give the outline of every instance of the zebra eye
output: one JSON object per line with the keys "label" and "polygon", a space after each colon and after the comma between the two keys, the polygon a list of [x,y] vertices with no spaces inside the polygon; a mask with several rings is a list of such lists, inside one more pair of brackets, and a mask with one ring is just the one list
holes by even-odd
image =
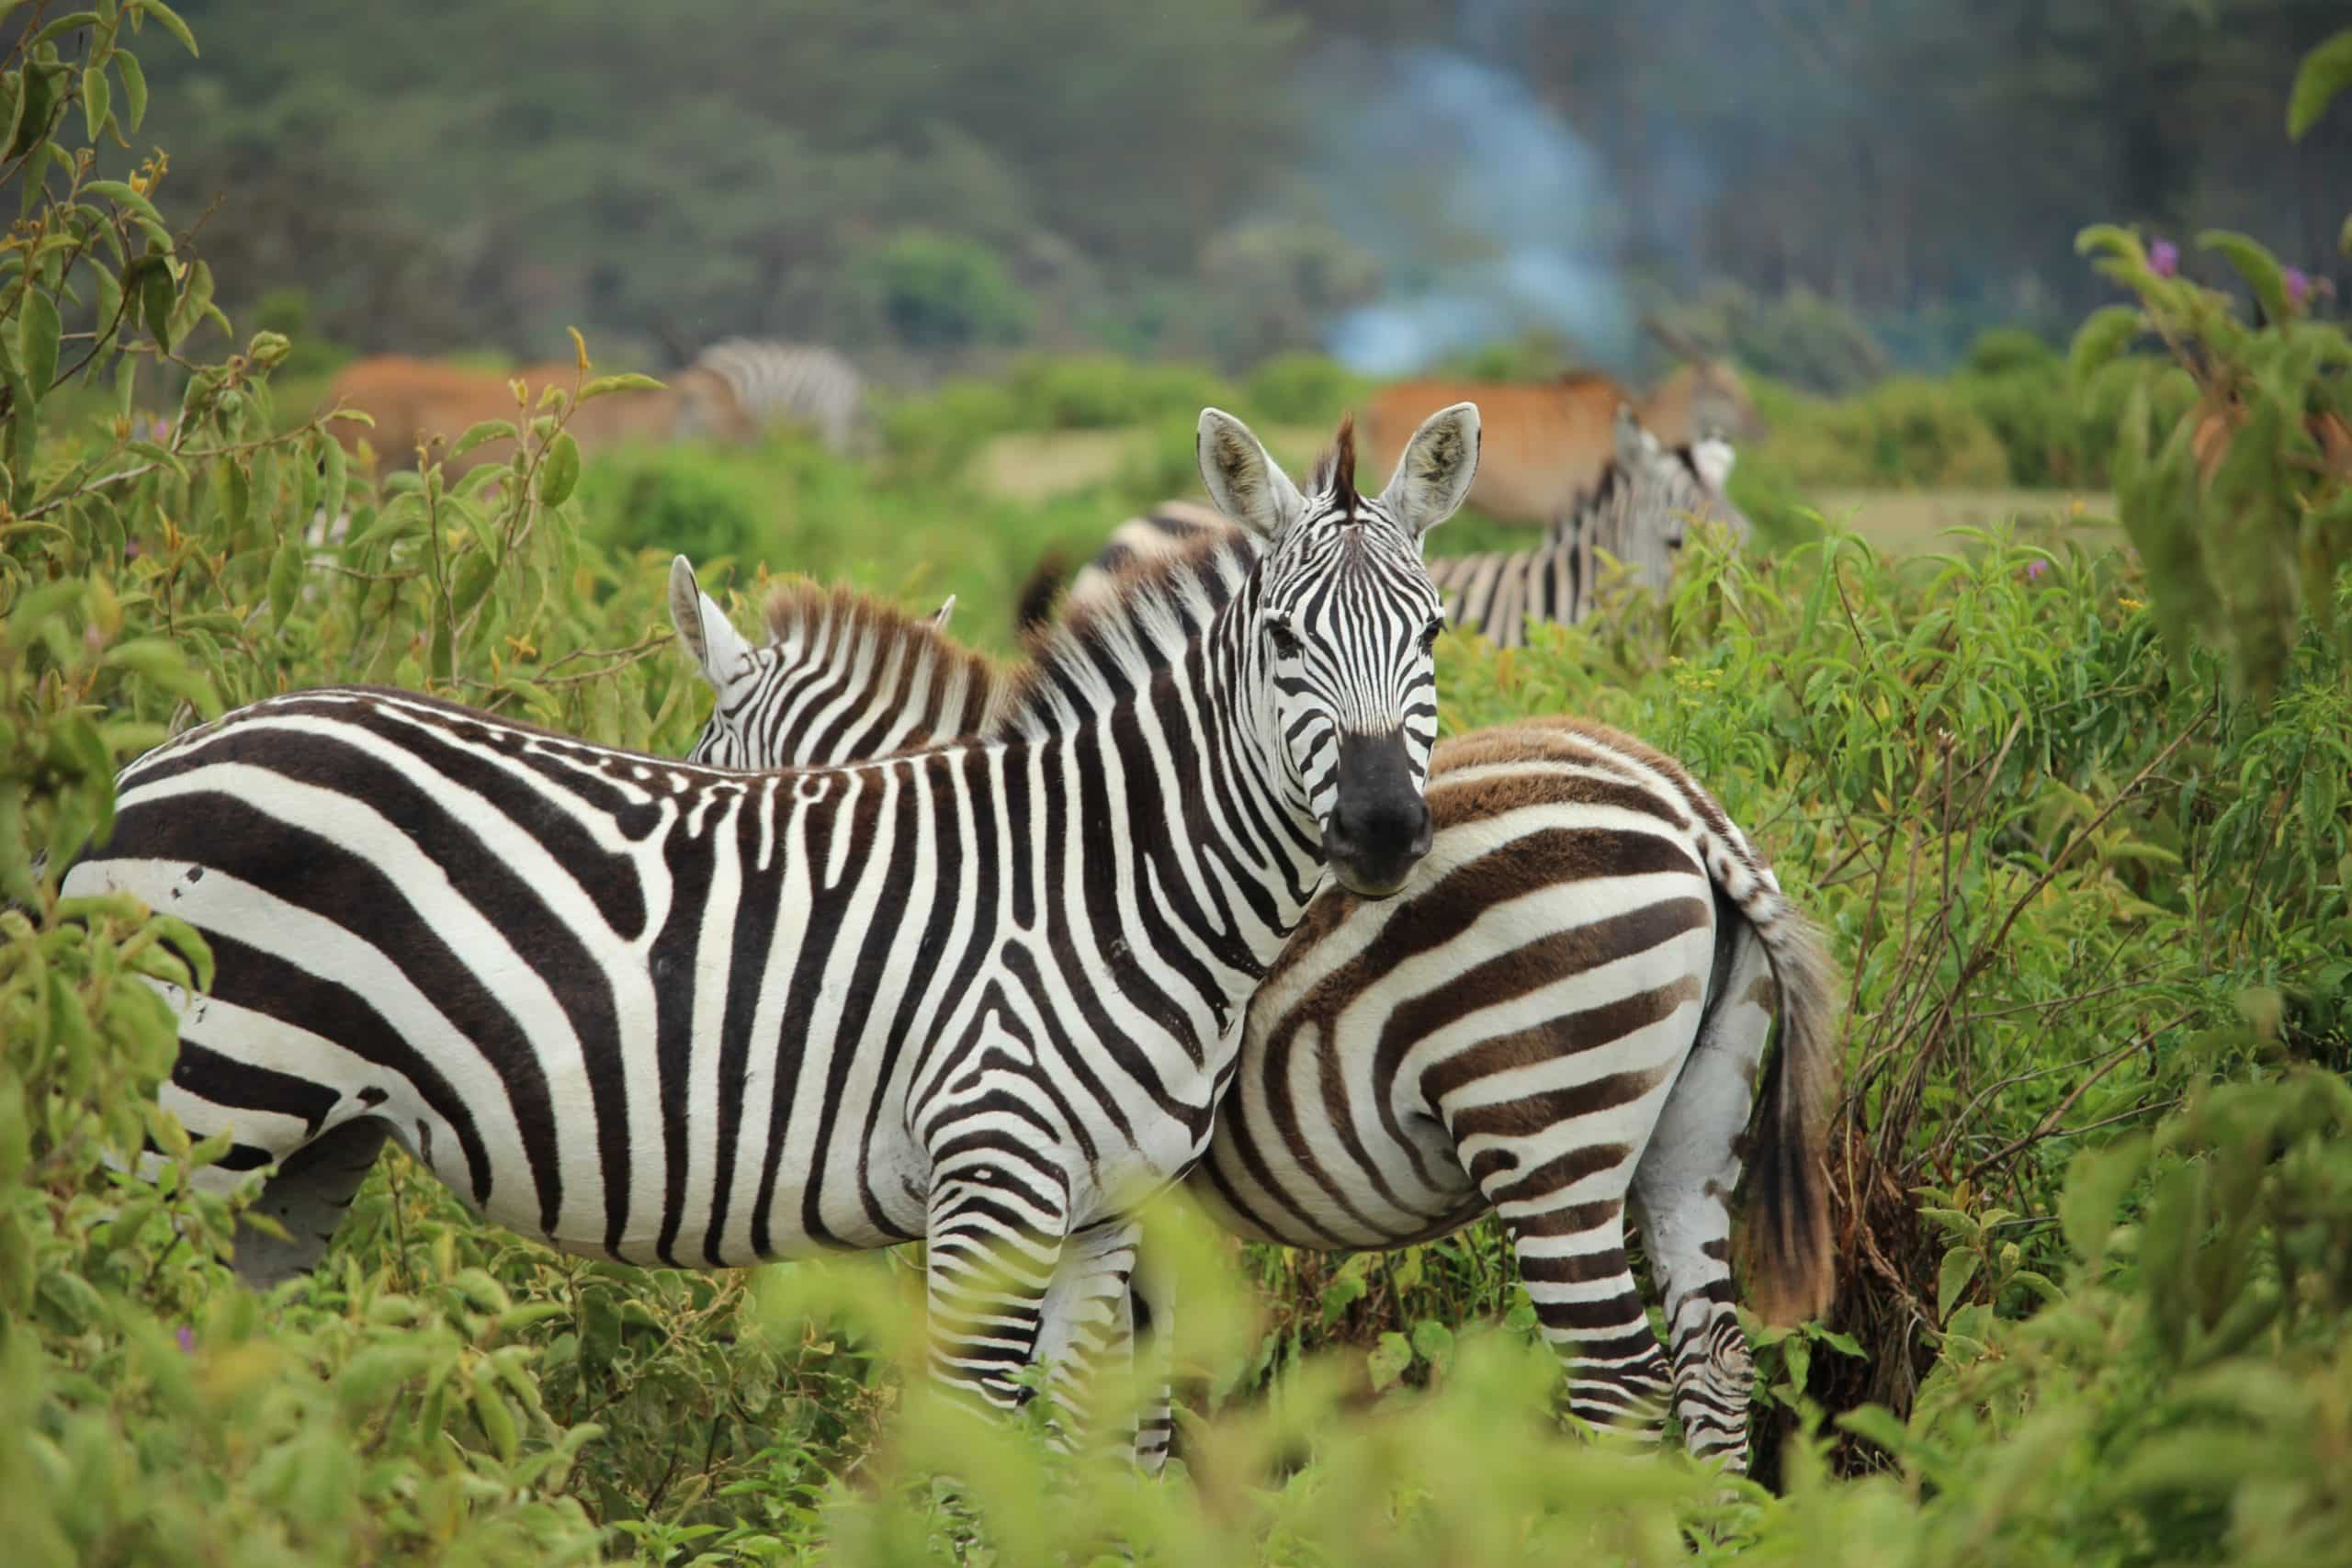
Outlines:
{"label": "zebra eye", "polygon": [[1295,659],[1301,656],[1303,649],[1298,638],[1287,625],[1280,621],[1269,619],[1265,624],[1264,629],[1270,648],[1278,659]]}
{"label": "zebra eye", "polygon": [[1420,636],[1420,646],[1423,651],[1430,651],[1447,625],[1445,615],[1441,611],[1430,618]]}

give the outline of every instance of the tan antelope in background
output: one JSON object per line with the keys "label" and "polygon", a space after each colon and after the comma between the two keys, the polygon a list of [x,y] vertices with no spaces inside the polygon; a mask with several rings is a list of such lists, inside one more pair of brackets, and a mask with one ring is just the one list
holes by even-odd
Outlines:
{"label": "tan antelope in background", "polygon": [[1759,437],[1766,430],[1736,369],[1651,317],[1643,324],[1688,361],[1639,397],[1605,374],[1588,370],[1571,371],[1550,382],[1520,384],[1454,379],[1418,379],[1385,387],[1371,400],[1362,426],[1372,452],[1385,454],[1415,427],[1419,412],[1456,400],[1474,400],[1481,410],[1484,446],[1469,503],[1498,520],[1551,526],[1597,484],[1615,448],[1615,414],[1620,404],[1631,404],[1641,424],[1668,449],[1690,446],[1711,434],[1736,443]]}
{"label": "tan antelope in background", "polygon": [[[535,412],[548,385],[571,389],[582,378],[572,362],[537,363],[510,374],[472,370],[391,354],[362,359],[345,367],[331,382],[322,408],[359,408],[373,416],[374,426],[341,420],[330,426],[341,445],[354,453],[364,437],[385,472],[413,465],[419,443],[438,439],[435,456],[451,479],[484,463],[503,463],[513,456],[511,441],[491,441],[452,459],[446,449],[476,423],[516,417],[517,409],[511,383],[524,381],[529,404]],[[662,389],[607,393],[579,407],[567,425],[586,457],[632,440],[655,441],[697,435],[724,440],[747,440],[754,432],[727,380],[714,370],[698,367],[673,373]]]}

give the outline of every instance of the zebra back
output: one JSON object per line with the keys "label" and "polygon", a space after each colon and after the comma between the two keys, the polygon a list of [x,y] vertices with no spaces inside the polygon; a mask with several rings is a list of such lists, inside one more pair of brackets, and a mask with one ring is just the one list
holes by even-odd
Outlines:
{"label": "zebra back", "polygon": [[712,373],[726,384],[742,415],[754,424],[796,423],[810,429],[834,453],[846,454],[857,444],[865,397],[865,380],[853,364],[838,352],[823,346],[737,337],[712,344],[696,357],[693,367]]}
{"label": "zebra back", "polygon": [[[1255,558],[1254,546],[1237,530],[1207,534],[1136,561],[1121,575],[1098,574],[1060,624],[1035,628],[1025,640],[1037,663],[1002,666],[944,635],[953,598],[928,620],[846,588],[795,581],[777,587],[765,608],[768,640],[756,648],[745,641],[696,581],[685,557],[673,558],[670,589],[673,624],[718,700],[687,759],[714,766],[746,769],[863,760],[965,737],[999,738],[1034,727],[1023,715],[1057,702],[1096,711],[1131,682],[1177,658],[1230,597]],[[1131,672],[1109,684],[1094,667],[1104,660]],[[1123,605],[1123,591],[1140,586],[1145,603]]]}
{"label": "zebra back", "polygon": [[690,563],[682,555],[673,559],[669,593],[673,626],[718,698],[711,717],[687,755],[690,762],[748,770],[880,757],[977,733],[993,708],[1007,700],[1005,676],[990,660],[940,635],[954,599],[927,621],[844,587],[826,588],[802,579],[774,589],[764,609],[769,640],[755,648],[740,636],[718,605],[699,589]]}

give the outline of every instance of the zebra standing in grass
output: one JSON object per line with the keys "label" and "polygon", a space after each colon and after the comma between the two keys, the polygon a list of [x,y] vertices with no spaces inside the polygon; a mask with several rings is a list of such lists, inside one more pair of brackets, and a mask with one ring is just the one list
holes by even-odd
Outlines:
{"label": "zebra standing in grass", "polygon": [[778,423],[798,424],[811,430],[831,452],[846,456],[861,445],[865,383],[854,366],[838,352],[822,346],[735,337],[708,345],[695,360],[694,368],[714,373],[731,391],[741,414],[756,427]]}
{"label": "zebra standing in grass", "polygon": [[[1662,593],[1693,519],[1722,524],[1736,540],[1747,537],[1751,525],[1724,493],[1736,456],[1728,442],[1713,434],[1690,446],[1667,450],[1621,405],[1616,419],[1616,453],[1591,491],[1582,492],[1539,547],[1435,558],[1427,563],[1455,623],[1474,625],[1499,647],[1523,646],[1529,618],[1576,623],[1594,612],[1606,580],[1600,551],[1623,565],[1631,581]],[[1102,594],[1115,575],[1204,533],[1233,526],[1219,512],[1195,502],[1174,500],[1121,525],[1070,585],[1073,603]],[[1042,626],[1049,617],[1057,570],[1049,564],[1024,588],[1018,614],[1023,627]]]}
{"label": "zebra standing in grass", "polygon": [[[1836,1002],[1820,947],[1760,858],[1714,800],[1669,758],[1600,727],[1540,719],[1506,725],[1439,746],[1428,790],[1435,840],[1399,898],[1377,903],[1327,887],[1250,1002],[1239,1069],[1192,1188],[1243,1235],[1317,1250],[1385,1248],[1435,1238],[1492,1209],[1502,1217],[1545,1335],[1570,1362],[1570,1409],[1586,1419],[1652,1425],[1670,1400],[1692,1451],[1744,1471],[1752,1369],[1732,1298],[1729,1199],[1751,1154],[1748,1286],[1767,1318],[1784,1323],[1820,1310],[1832,1282],[1823,1148],[1827,1091],[1836,1072]],[[795,693],[824,689],[880,748],[922,744],[963,711],[922,694],[1013,678],[949,643],[931,623],[803,584],[778,591],[768,611],[779,640],[705,656],[723,618],[680,558],[673,566],[673,613],[720,698],[698,748],[767,761],[838,760],[842,728]],[[1127,1355],[1126,1330],[1151,1304],[1139,1281],[1116,1278],[1086,1292],[1081,1359]],[[1652,1333],[1623,1250],[1630,1202],[1664,1294],[1671,1360]],[[1189,560],[1246,562],[1251,548],[1222,528],[1199,531],[1178,547]],[[1752,1151],[1745,1128],[1776,1014],[1782,1037]],[[1137,1438],[1139,1458],[1156,1467],[1170,1436],[1164,1398]],[[860,704],[865,669],[909,699]],[[809,636],[819,620],[855,626],[855,635]]]}
{"label": "zebra standing in grass", "polygon": [[240,1238],[240,1272],[267,1281],[311,1269],[385,1138],[394,1138],[490,1219],[566,1249],[635,1262],[719,1266],[925,1238],[936,1374],[1000,1405],[1019,1403],[1021,1367],[1067,1342],[1068,1286],[1132,1251],[1131,1205],[1198,1158],[1234,1064],[1239,1009],[1327,871],[1372,896],[1394,892],[1429,842],[1422,790],[1436,724],[1430,653],[1441,609],[1419,562],[1420,536],[1456,509],[1476,464],[1476,412],[1464,404],[1431,417],[1377,500],[1356,494],[1349,434],[1303,496],[1237,420],[1204,412],[1201,461],[1213,493],[1263,542],[1249,569],[1221,579],[1173,565],[1117,605],[1064,626],[990,715],[986,738],[843,768],[738,773],[601,747],[401,692],[337,687],[262,701],[175,739],[124,770],[111,837],[67,873],[68,896],[127,891],[200,931],[217,964],[209,994],[176,997],[182,1048],[164,1101],[198,1135],[234,1132],[225,1173],[277,1167],[258,1202],[291,1239]]}

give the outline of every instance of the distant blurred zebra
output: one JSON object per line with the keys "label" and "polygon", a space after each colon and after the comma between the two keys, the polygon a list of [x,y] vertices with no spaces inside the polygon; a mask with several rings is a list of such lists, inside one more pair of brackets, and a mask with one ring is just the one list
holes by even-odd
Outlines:
{"label": "distant blurred zebra", "polygon": [[[1693,518],[1720,524],[1743,541],[1752,526],[1724,491],[1736,457],[1730,443],[1713,431],[1692,445],[1668,449],[1621,403],[1616,415],[1614,452],[1594,488],[1580,494],[1539,547],[1434,558],[1427,563],[1454,623],[1475,625],[1498,647],[1523,646],[1529,619],[1579,623],[1596,608],[1602,577],[1599,550],[1623,565],[1630,581],[1663,593]],[[1074,606],[1114,597],[1114,585],[1129,570],[1182,547],[1205,532],[1232,526],[1218,512],[1195,502],[1171,501],[1117,526],[1102,550],[1072,579],[1068,601]],[[1024,631],[1041,626],[1049,619],[1061,567],[1049,560],[1023,590],[1017,615]]]}
{"label": "distant blurred zebra", "polygon": [[786,422],[807,426],[835,454],[852,452],[862,442],[865,383],[858,370],[841,354],[822,346],[736,337],[710,344],[695,358],[694,368],[711,372],[728,385],[742,415],[756,426]]}

